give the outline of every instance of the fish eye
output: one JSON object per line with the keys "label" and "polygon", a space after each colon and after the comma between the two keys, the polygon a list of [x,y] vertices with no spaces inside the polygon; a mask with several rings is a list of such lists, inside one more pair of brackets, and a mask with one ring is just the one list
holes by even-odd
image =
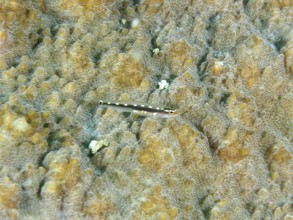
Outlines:
{"label": "fish eye", "polygon": [[99,104],[103,104],[103,101],[101,100],[100,99]]}

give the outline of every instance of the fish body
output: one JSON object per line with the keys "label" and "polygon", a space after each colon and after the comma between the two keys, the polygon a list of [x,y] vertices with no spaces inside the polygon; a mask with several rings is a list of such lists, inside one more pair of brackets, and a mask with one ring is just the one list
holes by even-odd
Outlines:
{"label": "fish body", "polygon": [[153,105],[149,104],[138,104],[114,102],[105,102],[101,100],[100,102],[99,100],[99,106],[104,107],[110,107],[114,108],[123,112],[128,112],[148,117],[159,118],[168,118],[180,116],[178,110],[167,108],[157,107]]}

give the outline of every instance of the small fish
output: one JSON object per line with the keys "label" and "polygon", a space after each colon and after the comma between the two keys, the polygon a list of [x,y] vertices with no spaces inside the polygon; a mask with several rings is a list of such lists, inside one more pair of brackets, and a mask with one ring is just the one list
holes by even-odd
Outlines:
{"label": "small fish", "polygon": [[174,109],[166,108],[156,107],[150,104],[144,104],[146,105],[140,104],[135,104],[115,102],[105,102],[101,100],[100,102],[99,100],[99,106],[104,107],[112,107],[123,112],[128,112],[133,113],[144,116],[156,118],[168,118],[175,117],[179,116],[179,111]]}

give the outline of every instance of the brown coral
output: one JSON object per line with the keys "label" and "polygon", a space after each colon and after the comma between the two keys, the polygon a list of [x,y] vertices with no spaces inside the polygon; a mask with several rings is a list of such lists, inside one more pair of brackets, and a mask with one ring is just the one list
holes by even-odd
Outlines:
{"label": "brown coral", "polygon": [[170,205],[166,199],[161,195],[162,193],[162,186],[158,185],[154,187],[154,188],[149,194],[146,198],[146,201],[142,202],[141,206],[134,213],[133,218],[135,219],[146,218],[167,219],[175,219],[177,215],[177,211],[178,212],[176,208],[170,207]]}
{"label": "brown coral", "polygon": [[42,27],[44,21],[40,17],[39,11],[44,9],[44,1],[40,1],[39,3],[35,5],[35,8],[30,6],[28,1],[22,1],[14,0],[12,1],[5,1],[1,3],[0,14],[0,19],[1,23],[0,30],[0,53],[5,54],[7,62],[11,62],[11,59],[20,54],[29,50],[31,46],[37,43],[39,37],[36,31]]}
{"label": "brown coral", "polygon": [[116,62],[110,76],[111,82],[115,86],[119,88],[117,89],[124,89],[135,88],[139,87],[142,82],[143,82],[144,78],[148,76],[149,72],[145,67],[142,62],[134,60],[122,54],[121,53],[118,57],[117,64]]}
{"label": "brown coral", "polygon": [[[43,124],[39,121],[46,118],[34,111],[27,111],[23,105],[22,107],[19,103],[13,108],[7,104],[3,106],[0,110],[0,135],[1,155],[1,164],[8,166],[22,166],[29,162],[30,163],[39,161],[39,160],[46,151],[48,146],[46,139],[48,134],[48,130],[42,128]],[[23,111],[22,114],[17,113],[17,111]],[[3,147],[7,145],[11,147]]]}
{"label": "brown coral", "polygon": [[183,72],[192,67],[196,62],[197,64],[197,53],[196,49],[192,48],[186,41],[182,40],[179,41],[170,43],[169,45],[166,45],[166,61],[170,66],[170,68],[173,74],[178,75]]}
{"label": "brown coral", "polygon": [[149,169],[160,172],[166,166],[174,164],[175,160],[174,156],[174,152],[170,149],[170,144],[169,144],[167,139],[161,138],[159,138],[156,134],[156,130],[158,129],[157,125],[158,126],[157,122],[153,121],[149,120],[151,121],[145,121],[143,127],[144,125],[144,132],[142,132],[142,138],[141,140],[144,147],[139,153],[138,160],[141,165],[145,166],[146,169]]}
{"label": "brown coral", "polygon": [[[105,9],[109,3],[109,0],[103,0],[98,2],[90,0],[80,0],[76,1],[60,0],[55,0],[50,2],[50,6],[60,15],[68,17],[78,17],[91,12],[95,12],[100,14],[100,16],[105,16],[107,10],[105,10]],[[72,10],[72,14],[66,13],[68,10]]]}

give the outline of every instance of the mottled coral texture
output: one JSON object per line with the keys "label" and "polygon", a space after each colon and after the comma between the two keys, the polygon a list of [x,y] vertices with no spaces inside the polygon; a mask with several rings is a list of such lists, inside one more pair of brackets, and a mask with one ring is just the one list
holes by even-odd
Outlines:
{"label": "mottled coral texture", "polygon": [[[0,0],[0,206],[0,219],[189,219],[293,219],[293,26],[293,3],[289,0],[201,0],[131,0],[50,0]],[[139,117],[109,109],[96,109],[99,99],[114,101],[146,102],[179,108],[181,117],[165,120]],[[92,155],[88,147],[92,140],[107,140],[109,145]],[[171,85],[165,91],[158,90],[158,83],[164,79]]]}

